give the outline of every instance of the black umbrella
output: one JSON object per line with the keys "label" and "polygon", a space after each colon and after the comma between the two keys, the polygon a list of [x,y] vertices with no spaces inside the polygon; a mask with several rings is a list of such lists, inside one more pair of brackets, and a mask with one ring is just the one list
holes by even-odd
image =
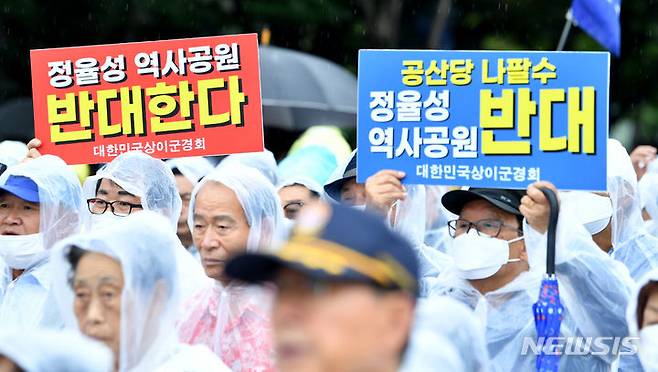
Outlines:
{"label": "black umbrella", "polygon": [[261,81],[264,125],[286,129],[303,129],[316,125],[333,125],[352,128],[356,126],[356,106],[357,84],[355,76],[344,68],[328,60],[304,53],[292,50],[271,46],[261,46],[260,51]]}

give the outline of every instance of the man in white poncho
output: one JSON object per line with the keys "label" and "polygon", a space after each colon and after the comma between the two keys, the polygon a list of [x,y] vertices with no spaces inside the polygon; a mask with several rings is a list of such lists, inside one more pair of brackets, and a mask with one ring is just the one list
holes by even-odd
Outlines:
{"label": "man in white poncho", "polygon": [[81,187],[76,176],[60,158],[47,155],[34,160],[12,166],[0,177],[0,259],[9,269],[0,271],[0,328],[15,327],[30,329],[45,327],[61,327],[61,320],[51,293],[51,268],[48,262],[50,250],[56,242],[79,231],[84,211]]}
{"label": "man in white poncho", "polygon": [[[527,371],[535,369],[536,356],[531,352],[522,353],[525,342],[536,342],[537,338],[532,306],[537,300],[546,262],[546,234],[549,210],[548,203],[539,187],[555,188],[549,182],[541,182],[528,187],[526,195],[511,190],[481,189],[457,190],[446,193],[442,199],[443,205],[452,212],[459,215],[459,219],[450,222],[451,236],[455,237],[450,248],[455,264],[440,275],[429,291],[430,296],[447,295],[468,305],[486,327],[486,340],[494,371]],[[601,251],[592,240],[588,232],[567,213],[560,213],[556,241],[556,275],[559,281],[560,297],[565,310],[560,335],[566,337],[626,337],[628,333],[624,312],[628,302],[632,281],[625,267]],[[576,355],[563,355],[560,360],[560,371],[609,371],[618,351],[611,348],[608,353]]]}
{"label": "man in white poncho", "polygon": [[[182,202],[177,190],[174,175],[170,168],[162,161],[141,152],[133,151],[122,154],[103,167],[93,176],[86,178],[83,187],[84,197],[87,201],[87,207],[88,213],[85,213],[85,225],[87,231],[93,231],[99,228],[103,228],[123,219],[127,216],[146,210],[155,212],[167,218],[167,225],[172,231],[176,231],[182,206]],[[186,250],[180,243],[179,248],[175,250],[176,258],[178,262],[179,279],[183,295],[186,299],[193,294],[195,290],[204,285],[207,280],[200,265]]]}
{"label": "man in white poncho", "polygon": [[252,252],[269,246],[283,217],[278,197],[274,187],[258,170],[243,165],[229,164],[217,168],[195,187],[190,204],[189,222],[195,245],[199,250],[205,272],[213,281],[212,285],[199,291],[195,297],[187,303],[178,325],[181,341],[186,343],[208,345],[233,370],[258,370],[269,371],[273,369],[273,355],[270,336],[269,308],[271,293],[267,288],[250,287],[227,279],[224,273],[224,267],[229,257],[245,250]]}

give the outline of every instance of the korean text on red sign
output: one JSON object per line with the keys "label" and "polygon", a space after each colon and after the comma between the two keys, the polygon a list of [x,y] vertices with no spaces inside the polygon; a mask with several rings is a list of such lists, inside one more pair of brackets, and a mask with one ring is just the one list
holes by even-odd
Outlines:
{"label": "korean text on red sign", "polygon": [[36,137],[43,141],[41,152],[60,156],[70,164],[108,162],[125,151],[138,150],[159,158],[210,155],[263,151],[263,131],[257,34],[237,35],[106,45],[36,50],[31,51],[31,60],[35,129]]}

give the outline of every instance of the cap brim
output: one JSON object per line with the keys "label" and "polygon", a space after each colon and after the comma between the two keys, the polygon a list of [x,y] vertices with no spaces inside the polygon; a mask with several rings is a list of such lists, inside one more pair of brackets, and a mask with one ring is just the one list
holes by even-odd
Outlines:
{"label": "cap brim", "polygon": [[4,191],[9,193],[23,200],[34,203],[39,203],[39,195],[38,191],[29,190],[24,188],[17,187],[10,185],[4,185],[0,187],[0,191]]}
{"label": "cap brim", "polygon": [[341,199],[340,196],[343,185],[348,181],[356,177],[356,175],[351,176],[346,176],[324,186],[325,193],[335,201],[340,203]]}
{"label": "cap brim", "polygon": [[285,260],[275,255],[258,253],[246,253],[234,257],[228,262],[224,270],[225,274],[230,278],[247,283],[257,284],[265,282],[272,281],[280,270],[285,268],[293,270],[311,278],[329,281],[349,281],[372,282],[369,278],[352,270],[349,270],[341,275],[332,275],[321,269],[312,269],[298,262]]}
{"label": "cap brim", "polygon": [[496,199],[468,190],[453,190],[444,194],[441,200],[442,203],[445,208],[452,213],[458,215],[460,214],[465,204],[475,200],[485,200],[497,207],[509,213],[520,216],[522,215],[520,211]]}

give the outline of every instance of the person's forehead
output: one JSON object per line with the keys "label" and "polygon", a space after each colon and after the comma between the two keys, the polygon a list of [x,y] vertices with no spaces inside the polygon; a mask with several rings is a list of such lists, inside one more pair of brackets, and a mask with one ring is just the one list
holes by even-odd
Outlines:
{"label": "person's forehead", "polygon": [[1,190],[0,193],[0,200],[2,200],[6,202],[16,202],[28,204],[37,207],[40,205],[38,202],[33,202],[27,201],[13,194],[3,190]]}
{"label": "person's forehead", "polygon": [[310,190],[304,186],[297,184],[283,187],[278,191],[279,195],[282,200],[298,199],[305,199],[310,197]]}
{"label": "person's forehead", "polygon": [[114,181],[108,178],[101,178],[100,180],[99,191],[103,190],[106,192],[127,192],[126,190]]}
{"label": "person's forehead", "polygon": [[235,213],[242,212],[242,207],[234,191],[221,183],[211,181],[205,183],[198,192],[196,196],[194,208],[195,212],[204,210],[207,211],[209,210],[215,212],[231,212]]}
{"label": "person's forehead", "polygon": [[[307,274],[291,268],[285,267],[280,267],[275,274],[273,278],[274,283],[298,284],[311,282],[317,280]],[[373,286],[364,282],[344,281],[337,280],[335,281],[324,281],[327,283],[331,283],[335,286],[341,288],[341,292],[354,292],[352,293],[361,292],[366,293],[370,295],[374,294],[376,290]],[[324,280],[317,279],[322,282]]]}
{"label": "person's forehead", "polygon": [[502,219],[513,218],[515,217],[513,215],[495,206],[489,202],[483,199],[477,199],[468,202],[464,205],[460,213],[460,217],[465,219],[469,219],[475,218],[479,219],[484,218],[498,218]]}
{"label": "person's forehead", "polygon": [[357,178],[353,177],[344,182],[341,188],[341,192],[346,191],[347,191],[352,188],[357,186],[360,184],[357,184],[356,179]]}
{"label": "person's forehead", "polygon": [[289,279],[298,280],[305,280],[307,281],[311,279],[302,273],[296,270],[291,269],[286,267],[281,267],[283,268],[278,269],[273,278],[275,283],[280,281]]}
{"label": "person's forehead", "polygon": [[116,280],[123,280],[122,268],[119,261],[111,257],[104,254],[93,252],[89,252],[81,257],[76,270],[75,279],[84,281],[93,280],[98,280],[112,278]]}

